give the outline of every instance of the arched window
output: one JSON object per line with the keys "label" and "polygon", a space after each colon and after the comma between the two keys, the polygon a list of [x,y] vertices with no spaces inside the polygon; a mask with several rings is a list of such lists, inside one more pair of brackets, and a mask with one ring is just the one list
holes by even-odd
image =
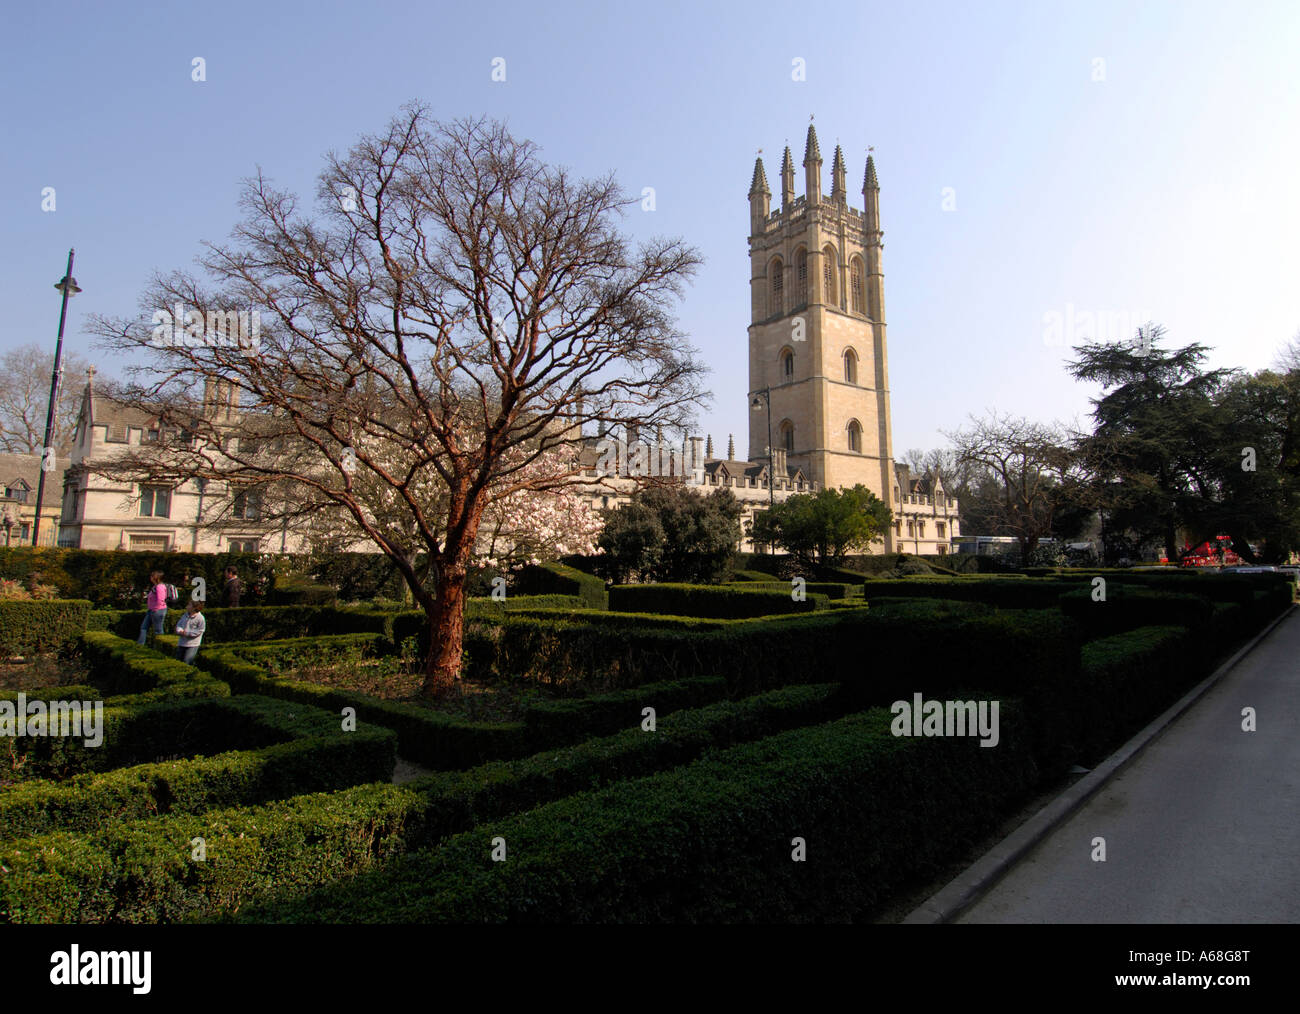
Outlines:
{"label": "arched window", "polygon": [[848,449],[853,452],[861,453],[862,445],[862,428],[860,424],[857,420],[851,420],[848,425],[847,429],[848,437]]}
{"label": "arched window", "polygon": [[780,426],[780,438],[781,446],[788,452],[794,452],[794,425],[788,420],[784,420]]}
{"label": "arched window", "polygon": [[847,383],[856,384],[857,362],[856,353],[851,349],[845,351],[844,356],[844,378]]}
{"label": "arched window", "polygon": [[824,302],[829,305],[838,306],[836,279],[837,271],[836,253],[833,247],[826,246],[823,251],[823,266]]}
{"label": "arched window", "polygon": [[808,299],[808,273],[807,252],[806,248],[800,248],[795,254],[796,271],[795,306],[806,304]]}
{"label": "arched window", "polygon": [[780,359],[781,365],[781,378],[782,382],[789,382],[793,380],[794,376],[794,355],[791,350],[787,349],[782,351]]}
{"label": "arched window", "polygon": [[865,313],[864,289],[864,276],[863,264],[860,258],[854,257],[851,262],[850,269],[851,303],[852,312]]}
{"label": "arched window", "polygon": [[774,316],[779,315],[783,312],[783,294],[784,270],[782,261],[778,258],[772,262],[770,273],[771,279],[771,288],[769,314]]}

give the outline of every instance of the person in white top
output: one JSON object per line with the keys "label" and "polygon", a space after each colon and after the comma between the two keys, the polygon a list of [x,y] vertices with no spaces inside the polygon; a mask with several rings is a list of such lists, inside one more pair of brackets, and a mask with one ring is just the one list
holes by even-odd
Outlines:
{"label": "person in white top", "polygon": [[186,614],[179,619],[175,629],[178,635],[177,658],[186,663],[192,663],[198,652],[207,623],[201,612],[201,603],[192,600],[188,605]]}

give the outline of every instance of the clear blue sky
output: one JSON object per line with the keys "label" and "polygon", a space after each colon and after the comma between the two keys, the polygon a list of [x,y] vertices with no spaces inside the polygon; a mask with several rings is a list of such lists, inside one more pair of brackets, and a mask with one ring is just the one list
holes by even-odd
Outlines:
{"label": "clear blue sky", "polygon": [[[544,157],[592,176],[612,169],[630,192],[655,187],[658,210],[628,216],[631,233],[682,235],[708,259],[681,310],[681,322],[712,368],[713,405],[702,417],[720,452],[730,432],[745,447],[748,186],[756,149],[763,148],[772,182],[784,142],[800,157],[809,114],[816,113],[828,190],[831,151],[838,140],[848,156],[851,192],[859,187],[867,144],[879,167],[895,452],[935,446],[970,413],[994,408],[1045,420],[1085,417],[1090,394],[1062,370],[1067,350],[1045,340],[1045,314],[1118,314],[1165,323],[1177,344],[1199,341],[1215,348],[1212,364],[1261,369],[1300,327],[1300,122],[1300,3],[1283,2],[759,3],[306,3],[10,5],[0,43],[0,90],[6,139],[0,162],[0,278],[5,306],[0,349],[34,340],[54,344],[58,280],[70,245],[84,294],[72,302],[69,344],[114,372],[79,328],[89,312],[129,314],[152,271],[191,266],[202,240],[225,240],[236,219],[237,182],[260,166],[277,182],[310,196],[323,153],[382,127],[405,100],[424,99],[439,117],[488,113],[542,146]],[[56,187],[57,211],[41,211],[42,187]],[[506,58],[507,82],[491,81],[492,58]],[[206,81],[191,81],[192,58],[206,60]],[[806,60],[806,81],[792,81],[793,59]]]}

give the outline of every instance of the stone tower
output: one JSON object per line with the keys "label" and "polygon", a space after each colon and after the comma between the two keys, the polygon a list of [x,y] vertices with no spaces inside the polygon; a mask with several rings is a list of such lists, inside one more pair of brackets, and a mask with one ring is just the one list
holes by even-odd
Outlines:
{"label": "stone tower", "polygon": [[791,465],[800,465],[809,478],[828,487],[847,487],[861,482],[894,509],[892,445],[887,365],[878,182],[873,158],[868,154],[862,191],[863,211],[848,205],[845,160],[838,145],[833,158],[830,195],[822,194],[822,158],[814,126],[809,125],[803,161],[805,194],[795,197],[795,171],[789,147],[785,148],[781,171],[781,206],[770,211],[771,196],[761,156],[756,162],[750,190],[751,322],[749,329],[749,401],[759,398],[759,410],[750,412],[749,459],[768,461],[767,421],[761,403],[763,389],[771,390],[772,439]]}

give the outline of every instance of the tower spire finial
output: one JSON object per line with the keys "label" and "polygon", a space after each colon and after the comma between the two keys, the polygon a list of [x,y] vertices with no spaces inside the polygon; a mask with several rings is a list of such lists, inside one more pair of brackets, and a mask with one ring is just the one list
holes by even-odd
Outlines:
{"label": "tower spire finial", "polygon": [[794,202],[794,183],[795,171],[790,147],[787,143],[784,149],[781,171],[781,199],[783,208],[789,208]]}
{"label": "tower spire finial", "polygon": [[756,160],[751,185],[748,196],[753,197],[756,195],[766,195],[770,196],[770,191],[765,173],[764,165],[761,156],[761,148],[760,155]]}
{"label": "tower spire finial", "polygon": [[839,201],[847,201],[846,166],[841,146],[837,143],[833,159],[832,180],[832,197]]}
{"label": "tower spire finial", "polygon": [[815,126],[810,122],[807,135],[804,159],[804,165],[806,166],[813,162],[821,163],[822,159],[819,147]]}

